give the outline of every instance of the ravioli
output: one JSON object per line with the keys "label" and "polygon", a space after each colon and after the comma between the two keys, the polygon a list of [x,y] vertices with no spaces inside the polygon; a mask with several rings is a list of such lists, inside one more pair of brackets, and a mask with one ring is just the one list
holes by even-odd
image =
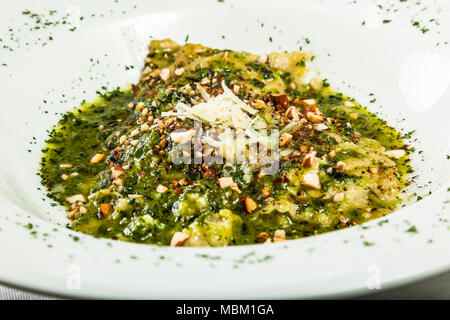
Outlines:
{"label": "ravioli", "polygon": [[99,237],[159,245],[184,246],[225,246],[286,241],[350,227],[392,213],[401,202],[401,195],[408,183],[407,173],[410,169],[408,150],[400,133],[351,98],[332,90],[326,80],[315,78],[306,81],[307,65],[312,55],[301,52],[283,52],[260,56],[244,52],[214,49],[197,44],[180,45],[167,39],[151,42],[140,80],[128,90],[114,90],[65,114],[51,132],[42,156],[40,175],[50,197],[67,208],[69,228]]}

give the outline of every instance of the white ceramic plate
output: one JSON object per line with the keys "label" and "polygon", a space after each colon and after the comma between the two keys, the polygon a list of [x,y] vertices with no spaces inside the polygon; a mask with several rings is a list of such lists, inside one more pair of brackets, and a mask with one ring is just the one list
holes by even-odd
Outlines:
{"label": "white ceramic plate", "polygon": [[[376,287],[387,288],[450,269],[450,230],[449,213],[450,149],[449,128],[450,80],[449,13],[444,1],[427,1],[425,6],[414,2],[380,1],[381,9],[372,1],[278,1],[95,1],[45,1],[8,2],[0,12],[0,77],[1,99],[0,134],[1,142],[0,177],[0,282],[59,295],[104,298],[302,298],[360,294]],[[312,66],[336,88],[356,98],[405,133],[416,129],[409,142],[417,149],[412,156],[416,177],[408,192],[425,197],[420,202],[412,201],[387,218],[349,229],[309,238],[275,244],[224,248],[167,248],[98,239],[66,230],[65,212],[60,208],[51,206],[42,189],[37,174],[40,152],[49,129],[56,123],[62,113],[76,106],[84,99],[93,99],[101,87],[124,87],[137,79],[149,40],[167,37],[183,43],[186,39],[211,46],[261,53],[302,48],[318,55]],[[43,27],[46,20],[61,22]],[[41,13],[40,23],[32,13]]]}

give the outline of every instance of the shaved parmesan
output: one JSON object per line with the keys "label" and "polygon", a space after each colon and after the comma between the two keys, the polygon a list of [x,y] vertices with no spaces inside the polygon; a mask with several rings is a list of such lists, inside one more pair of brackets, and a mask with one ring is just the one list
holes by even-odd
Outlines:
{"label": "shaved parmesan", "polygon": [[189,106],[183,103],[178,103],[175,108],[176,112],[163,112],[161,116],[173,116],[181,118],[188,118],[214,126],[223,127],[231,127],[236,129],[240,128],[245,130],[256,124],[260,127],[262,127],[262,123],[258,117],[252,118],[258,111],[247,104],[238,97],[222,82],[224,93],[221,94],[215,97],[210,97],[203,88],[199,89],[203,98],[207,101],[191,106]]}

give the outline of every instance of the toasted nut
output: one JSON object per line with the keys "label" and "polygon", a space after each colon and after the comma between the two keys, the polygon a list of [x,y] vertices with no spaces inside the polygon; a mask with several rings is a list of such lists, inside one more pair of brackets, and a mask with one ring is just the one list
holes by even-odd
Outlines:
{"label": "toasted nut", "polygon": [[78,211],[78,208],[76,208],[72,210],[68,213],[67,217],[70,219],[73,219],[75,215]]}
{"label": "toasted nut", "polygon": [[111,168],[112,173],[112,177],[115,179],[120,177],[121,175],[125,174],[125,172],[121,166],[120,165],[116,165]]}
{"label": "toasted nut", "polygon": [[74,166],[71,164],[60,164],[59,167],[62,168],[71,168]]}
{"label": "toasted nut", "polygon": [[303,103],[301,104],[314,105],[316,104],[316,100],[314,99],[305,99],[300,101]]}
{"label": "toasted nut", "polygon": [[240,86],[238,85],[234,85],[233,87],[233,91],[235,95],[238,95],[240,90]]}
{"label": "toasted nut", "polygon": [[74,195],[65,199],[67,202],[71,204],[84,203],[86,202],[86,200],[84,196],[80,194],[76,194],[78,195]]}
{"label": "toasted nut", "polygon": [[182,66],[181,68],[177,68],[174,72],[174,73],[176,76],[180,76],[184,73],[184,69]]}
{"label": "toasted nut", "polygon": [[163,185],[159,184],[156,189],[156,191],[160,193],[164,193],[168,191],[168,188]]}
{"label": "toasted nut", "polygon": [[231,187],[232,186],[236,184],[234,181],[232,177],[221,177],[223,178],[219,178],[218,181],[221,188]]}
{"label": "toasted nut", "polygon": [[261,242],[263,242],[270,238],[269,234],[266,232],[262,232],[260,233],[259,233],[256,239],[256,241]]}
{"label": "toasted nut", "polygon": [[260,99],[257,99],[255,102],[255,106],[259,108],[263,108],[267,106],[266,105],[264,101]]}
{"label": "toasted nut", "polygon": [[149,130],[150,128],[148,124],[145,123],[141,125],[140,130],[140,131],[145,132]]}
{"label": "toasted nut", "polygon": [[87,213],[87,209],[85,207],[81,206],[80,205],[79,210],[80,214],[84,214]]}
{"label": "toasted nut", "polygon": [[264,55],[259,56],[258,61],[259,63],[266,64],[268,60],[268,56],[264,54]]}
{"label": "toasted nut", "polygon": [[315,129],[319,131],[323,131],[328,129],[328,126],[322,123],[320,123],[316,125],[315,128]]}
{"label": "toasted nut", "polygon": [[245,198],[245,203],[247,211],[247,212],[251,213],[250,212],[254,211],[257,207],[257,203],[252,199],[248,197]]}
{"label": "toasted nut", "polygon": [[171,240],[170,245],[172,247],[177,247],[181,246],[189,239],[189,235],[186,234],[182,232],[175,232]]}
{"label": "toasted nut", "polygon": [[316,189],[320,190],[321,189],[321,185],[319,177],[317,173],[313,172],[307,172],[303,177],[302,181],[302,185]]}
{"label": "toasted nut", "polygon": [[62,174],[61,177],[63,180],[66,180],[70,177],[66,174]]}
{"label": "toasted nut", "polygon": [[261,191],[264,196],[264,197],[268,198],[271,194],[270,190],[266,189],[262,189]]}
{"label": "toasted nut", "polygon": [[343,201],[345,197],[345,193],[343,192],[339,192],[337,193],[333,196],[333,200],[334,202],[338,202]]}
{"label": "toasted nut", "polygon": [[378,169],[375,167],[369,167],[368,169],[370,173],[375,174],[379,173],[378,172]]}
{"label": "toasted nut", "polygon": [[103,215],[105,215],[109,214],[111,209],[111,205],[108,203],[103,203],[101,204],[100,205],[100,210]]}
{"label": "toasted nut", "polygon": [[306,116],[309,121],[316,123],[323,122],[323,120],[322,116],[316,114],[312,112],[307,112]]}
{"label": "toasted nut", "polygon": [[355,120],[357,120],[359,115],[358,113],[350,113],[349,115],[350,119]]}
{"label": "toasted nut", "polygon": [[298,110],[295,106],[292,106],[288,108],[285,114],[285,116],[293,120],[294,121],[300,121],[300,114]]}
{"label": "toasted nut", "polygon": [[277,230],[274,232],[273,241],[276,242],[284,241],[286,240],[285,237],[286,235],[284,230]]}
{"label": "toasted nut", "polygon": [[334,150],[330,151],[328,155],[331,157],[335,157],[336,156],[336,152],[337,151]]}
{"label": "toasted nut", "polygon": [[160,71],[159,76],[163,81],[167,81],[169,79],[170,75],[170,69],[166,68],[165,68]]}
{"label": "toasted nut", "polygon": [[90,163],[91,164],[96,164],[103,160],[105,158],[105,154],[102,153],[98,153],[96,154],[91,158]]}
{"label": "toasted nut", "polygon": [[344,171],[345,169],[346,164],[342,161],[338,161],[336,164],[336,169],[340,171]]}
{"label": "toasted nut", "polygon": [[317,152],[312,150],[307,154],[306,154],[302,162],[302,166],[305,167],[312,167],[312,165],[315,159]]}
{"label": "toasted nut", "polygon": [[287,144],[293,137],[292,135],[286,132],[284,133],[280,136],[280,146],[283,146]]}
{"label": "toasted nut", "polygon": [[170,132],[170,137],[174,142],[183,144],[187,142],[191,141],[195,134],[195,130],[188,130],[186,131],[175,131],[171,133]]}
{"label": "toasted nut", "polygon": [[401,158],[406,155],[406,151],[402,149],[397,149],[399,150],[393,150],[385,151],[384,154],[390,158],[400,159]]}
{"label": "toasted nut", "polygon": [[313,89],[315,91],[320,91],[322,89],[323,85],[323,81],[321,79],[317,78],[312,78],[309,84],[312,90]]}

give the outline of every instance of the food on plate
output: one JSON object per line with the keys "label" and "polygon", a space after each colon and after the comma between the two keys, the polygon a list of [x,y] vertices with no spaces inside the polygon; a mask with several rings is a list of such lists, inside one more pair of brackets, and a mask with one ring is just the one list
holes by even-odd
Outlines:
{"label": "food on plate", "polygon": [[139,82],[126,91],[117,90],[103,94],[97,101],[85,104],[65,114],[52,131],[43,152],[40,175],[50,197],[67,208],[70,229],[101,237],[149,244],[179,246],[222,246],[277,242],[314,235],[359,224],[392,213],[400,202],[410,168],[407,147],[398,132],[354,100],[331,89],[326,79],[307,78],[307,64],[312,55],[301,52],[278,52],[262,55],[210,48],[197,44],[180,45],[170,40],[152,41]]}

